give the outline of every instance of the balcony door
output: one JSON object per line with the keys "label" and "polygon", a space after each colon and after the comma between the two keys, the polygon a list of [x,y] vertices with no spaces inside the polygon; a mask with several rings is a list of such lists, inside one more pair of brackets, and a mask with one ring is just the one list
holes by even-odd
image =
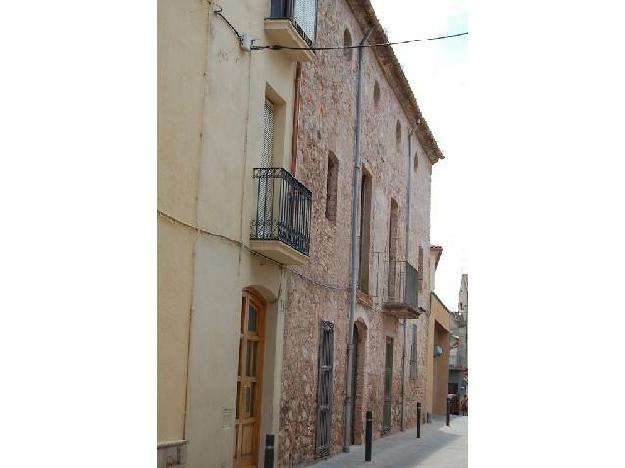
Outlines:
{"label": "balcony door", "polygon": [[398,222],[398,203],[393,199],[391,198],[389,222],[388,248],[389,264],[388,287],[388,297],[390,302],[400,302],[397,292],[397,277],[398,273],[397,252]]}
{"label": "balcony door", "polygon": [[261,398],[263,363],[265,307],[263,301],[250,291],[244,290],[242,300],[242,306],[240,330],[239,360],[238,365],[234,451],[234,467],[257,467],[260,441],[259,437],[261,406]]}
{"label": "balcony door", "polygon": [[[257,216],[258,224],[257,226],[259,238],[272,238],[273,202],[273,180],[267,172],[265,175],[259,179]],[[263,117],[263,135],[260,158],[260,167],[265,169],[272,167],[274,141],[275,119],[274,105],[267,99],[265,99]]]}

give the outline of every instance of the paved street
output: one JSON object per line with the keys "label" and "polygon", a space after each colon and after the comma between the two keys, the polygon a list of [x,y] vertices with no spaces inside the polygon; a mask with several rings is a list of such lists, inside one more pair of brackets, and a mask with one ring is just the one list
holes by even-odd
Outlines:
{"label": "paved street", "polygon": [[352,446],[350,453],[344,453],[322,462],[315,464],[313,468],[350,467],[380,467],[397,468],[401,467],[420,468],[466,468],[468,464],[468,417],[451,416],[450,427],[446,427],[444,418],[437,417],[429,424],[422,425],[420,439],[416,439],[416,428],[374,441],[371,462],[364,463],[364,445],[358,446]]}

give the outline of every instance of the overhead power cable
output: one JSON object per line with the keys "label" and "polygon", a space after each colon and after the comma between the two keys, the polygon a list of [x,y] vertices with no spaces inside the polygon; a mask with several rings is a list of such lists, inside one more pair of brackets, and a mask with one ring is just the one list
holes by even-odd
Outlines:
{"label": "overhead power cable", "polygon": [[276,50],[310,50],[314,51],[319,50],[339,50],[352,49],[376,47],[384,47],[417,42],[432,41],[451,38],[468,35],[468,31],[456,34],[440,36],[430,38],[414,39],[394,42],[378,43],[347,46],[310,47],[292,47],[280,45],[254,45],[250,48],[253,50],[261,50],[265,49]]}
{"label": "overhead power cable", "polygon": [[219,10],[215,10],[214,13],[222,18],[234,32],[239,40],[240,41],[242,37],[242,36],[237,30],[230,22],[221,12],[223,11],[223,7],[221,5],[215,4],[215,5],[219,7]]}
{"label": "overhead power cable", "polygon": [[260,253],[253,250],[240,241],[233,239],[221,234],[214,233],[187,223],[161,210],[157,210],[158,215],[166,219],[173,223],[178,224],[198,233],[223,240],[236,245],[252,255],[263,258],[265,260],[275,265],[281,270],[287,271],[303,279],[304,280],[323,288],[338,291],[349,291],[349,286],[336,286],[323,283],[291,269],[268,257]]}
{"label": "overhead power cable", "polygon": [[[366,44],[360,44],[349,46],[306,47],[291,47],[278,44],[260,45],[252,45],[250,50],[309,50],[313,51],[324,50],[339,50],[365,48],[380,47],[384,47],[419,42],[433,41],[458,37],[468,35],[468,32],[463,32],[454,34],[427,38],[415,39],[393,42]],[[221,5],[214,3],[220,10],[214,10],[214,13],[223,19],[236,35],[239,41],[241,41],[243,36],[230,22],[222,13],[223,9]]]}

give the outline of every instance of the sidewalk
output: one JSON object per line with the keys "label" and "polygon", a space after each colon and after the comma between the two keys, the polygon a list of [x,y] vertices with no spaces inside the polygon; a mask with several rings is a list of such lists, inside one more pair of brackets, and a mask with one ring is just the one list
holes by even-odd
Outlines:
{"label": "sidewalk", "polygon": [[435,417],[430,424],[421,425],[421,438],[416,440],[416,428],[375,440],[373,444],[371,462],[364,462],[364,444],[359,446],[352,446],[350,452],[337,455],[327,460],[311,465],[316,468],[351,467],[379,467],[398,468],[402,467],[417,468],[466,468],[468,464],[468,417],[451,416],[450,427],[446,427],[444,417]]}

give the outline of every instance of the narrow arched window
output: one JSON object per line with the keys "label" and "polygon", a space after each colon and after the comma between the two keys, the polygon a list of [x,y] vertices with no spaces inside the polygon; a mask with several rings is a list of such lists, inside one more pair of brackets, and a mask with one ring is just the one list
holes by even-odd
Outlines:
{"label": "narrow arched window", "polygon": [[325,215],[328,220],[332,222],[336,222],[337,200],[338,174],[339,167],[338,160],[333,152],[331,150],[328,155],[327,166],[327,180],[326,203],[326,208]]}
{"label": "narrow arched window", "polygon": [[378,81],[376,80],[374,84],[374,103],[376,106],[379,102],[380,98],[380,89]]}
{"label": "narrow arched window", "polygon": [[[348,47],[352,46],[352,40],[351,35],[347,27],[344,31],[343,38],[343,45],[344,47]],[[351,61],[352,57],[352,53],[353,49],[344,49],[343,52],[348,61]]]}

